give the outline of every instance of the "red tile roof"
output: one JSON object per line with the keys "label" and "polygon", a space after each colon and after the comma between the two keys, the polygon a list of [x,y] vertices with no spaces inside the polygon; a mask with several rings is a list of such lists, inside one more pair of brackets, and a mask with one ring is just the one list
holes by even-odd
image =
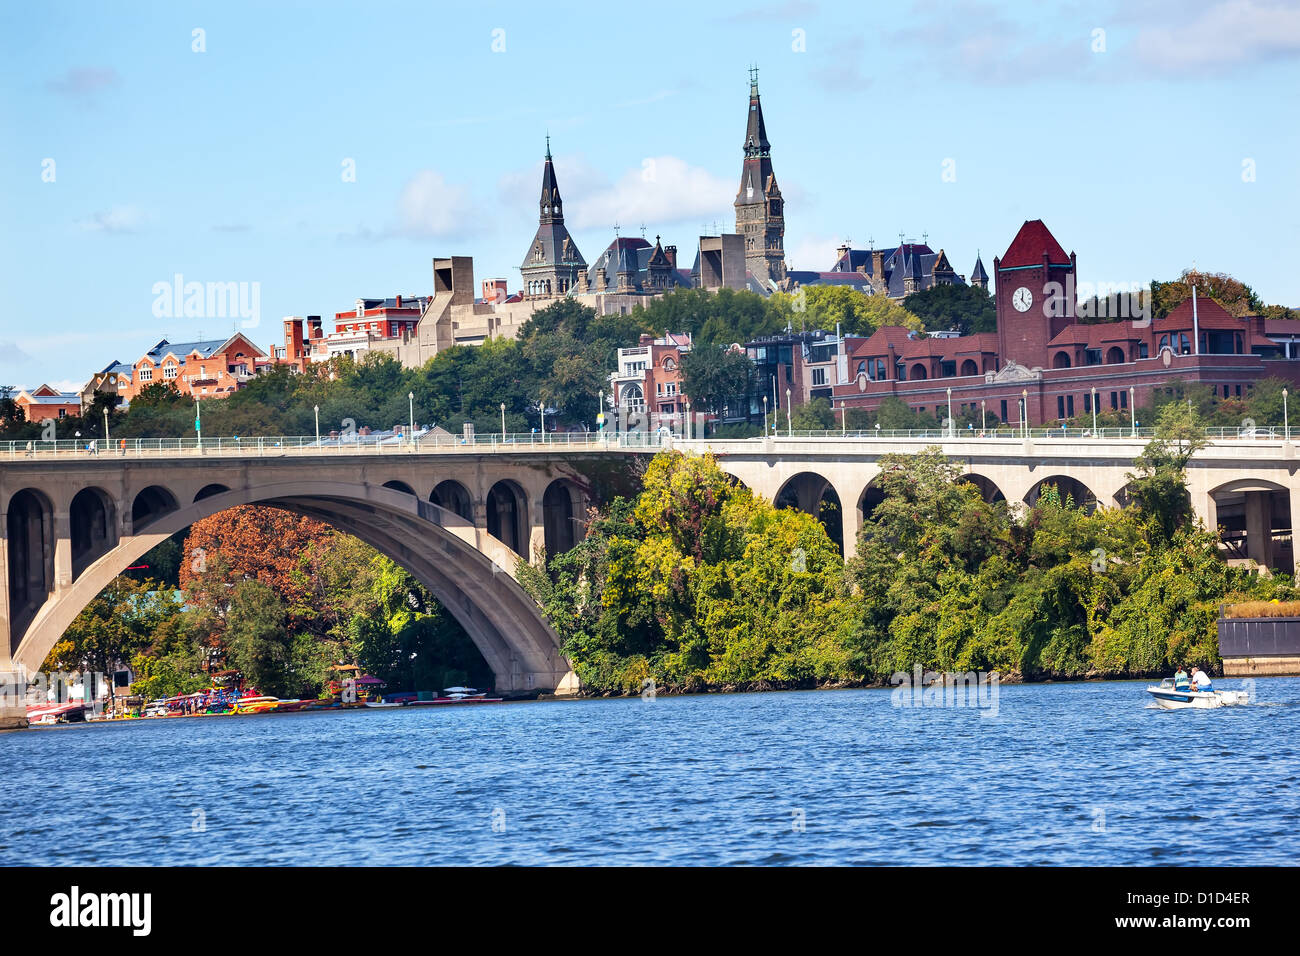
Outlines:
{"label": "red tile roof", "polygon": [[999,263],[999,268],[1005,269],[1037,265],[1041,264],[1045,251],[1052,265],[1069,265],[1070,258],[1041,220],[1031,220],[1024,223]]}

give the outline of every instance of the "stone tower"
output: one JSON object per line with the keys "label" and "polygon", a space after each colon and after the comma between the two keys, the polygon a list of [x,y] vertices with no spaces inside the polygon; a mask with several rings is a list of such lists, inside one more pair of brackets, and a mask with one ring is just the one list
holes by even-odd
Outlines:
{"label": "stone tower", "polygon": [[525,297],[529,299],[547,298],[565,295],[577,287],[579,274],[585,272],[587,265],[564,224],[562,205],[550,149],[548,136],[542,184],[539,202],[539,226],[521,267]]}
{"label": "stone tower", "polygon": [[736,212],[736,232],[744,238],[746,269],[762,282],[781,282],[785,277],[783,200],[773,172],[758,88],[757,68],[751,69],[750,95],[741,184],[734,204]]}

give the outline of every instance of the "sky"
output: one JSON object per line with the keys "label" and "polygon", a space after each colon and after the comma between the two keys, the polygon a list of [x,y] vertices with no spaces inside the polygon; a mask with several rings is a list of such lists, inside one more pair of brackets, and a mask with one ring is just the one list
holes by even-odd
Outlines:
{"label": "sky", "polygon": [[[175,343],[243,331],[264,349],[282,340],[281,317],[342,312],[359,298],[431,293],[433,257],[473,255],[476,280],[505,276],[512,292],[536,225],[541,169],[548,132],[569,227],[589,263],[619,233],[664,238],[689,265],[701,231],[733,230],[751,66],[756,64],[776,177],[786,198],[786,255],[791,268],[829,270],[843,241],[862,248],[926,239],[963,274],[1003,253],[1024,220],[1042,218],[1066,250],[1077,252],[1080,282],[1126,283],[1175,278],[1186,268],[1228,272],[1255,288],[1266,303],[1300,306],[1300,0],[1155,0],[1149,3],[818,2],[492,3],[307,2],[45,2],[0,6],[0,385],[78,387],[113,360],[133,362],[163,337]],[[177,275],[183,283],[240,283],[245,315],[167,315]]]}

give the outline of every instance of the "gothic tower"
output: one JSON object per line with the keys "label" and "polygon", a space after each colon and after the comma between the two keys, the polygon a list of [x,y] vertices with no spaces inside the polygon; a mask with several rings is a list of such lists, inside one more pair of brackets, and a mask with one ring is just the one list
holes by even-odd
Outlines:
{"label": "gothic tower", "polygon": [[751,72],[750,96],[741,184],[734,204],[736,212],[736,232],[744,237],[746,269],[763,282],[781,282],[785,277],[783,200],[772,169],[770,146],[766,134],[758,88],[757,71],[755,67]]}
{"label": "gothic tower", "polygon": [[539,226],[521,267],[525,297],[531,299],[568,295],[571,289],[581,293],[587,290],[576,288],[579,272],[585,272],[586,264],[564,224],[561,199],[551,155],[548,136],[539,207]]}

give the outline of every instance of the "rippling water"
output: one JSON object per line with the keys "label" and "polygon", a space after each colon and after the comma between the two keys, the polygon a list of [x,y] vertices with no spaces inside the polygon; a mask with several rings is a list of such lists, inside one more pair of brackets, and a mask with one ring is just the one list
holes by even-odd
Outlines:
{"label": "rippling water", "polygon": [[[971,709],[895,709],[887,689],[559,702],[78,725],[0,734],[6,784],[0,806],[0,863],[105,864],[645,864],[1294,864],[1300,811],[1300,679],[1260,679],[1255,706],[1169,713],[1148,708],[1142,682],[1003,686],[995,718]],[[1215,849],[1212,860],[1190,848],[1194,842]]]}

